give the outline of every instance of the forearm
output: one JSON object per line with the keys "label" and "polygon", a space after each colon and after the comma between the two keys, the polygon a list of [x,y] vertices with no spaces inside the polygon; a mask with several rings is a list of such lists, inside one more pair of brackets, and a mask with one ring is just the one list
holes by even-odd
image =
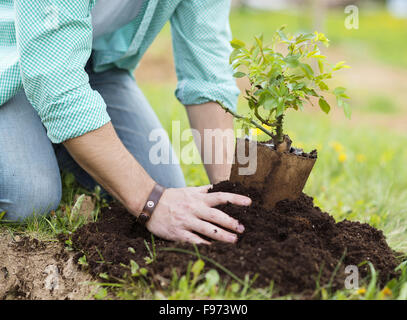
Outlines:
{"label": "forearm", "polygon": [[[146,226],[148,230],[160,238],[177,241],[209,244],[196,233],[201,234],[213,239],[232,243],[237,241],[236,233],[242,233],[245,229],[238,221],[219,210],[212,207],[227,203],[246,206],[251,204],[251,200],[245,196],[232,194],[227,192],[207,193],[209,186],[177,189],[173,188],[166,189]],[[140,213],[155,183],[127,150],[117,136],[110,122],[104,126],[76,138],[64,142],[64,144],[75,160],[109,192],[124,204],[129,211],[137,217]]]}
{"label": "forearm", "polygon": [[77,163],[93,177],[107,191],[118,200],[133,214],[137,216],[141,211],[155,183],[152,179],[136,160],[127,150],[118,137],[110,121],[109,123],[96,130],[90,132],[76,138],[65,141],[64,145]]}
{"label": "forearm", "polygon": [[[186,107],[191,127],[192,128],[198,130],[201,138],[201,143],[197,145],[204,163],[207,173],[211,183],[215,183],[229,179],[234,152],[233,117],[225,112],[216,102],[211,102],[200,105],[192,105]],[[216,159],[221,159],[221,163],[217,163]]]}

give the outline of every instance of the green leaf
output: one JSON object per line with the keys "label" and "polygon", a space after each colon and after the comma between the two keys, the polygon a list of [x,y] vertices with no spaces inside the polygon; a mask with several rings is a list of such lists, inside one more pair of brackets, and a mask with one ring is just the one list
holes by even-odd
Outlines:
{"label": "green leaf", "polygon": [[322,42],[327,48],[329,45],[329,39],[327,38],[326,37],[323,33],[318,33],[316,30],[315,35],[315,40],[318,41]]}
{"label": "green leaf", "polygon": [[188,290],[188,280],[184,274],[180,279],[179,282],[178,287],[179,285],[179,290],[184,291],[184,292]]}
{"label": "green leaf", "polygon": [[193,265],[191,269],[192,273],[193,273],[195,278],[199,276],[199,275],[203,269],[205,264],[203,260],[202,259],[198,259]]}
{"label": "green leaf", "polygon": [[304,109],[303,105],[303,101],[299,99],[296,101],[296,103],[297,105],[302,112]]}
{"label": "green leaf", "polygon": [[140,268],[140,270],[139,271],[142,276],[146,276],[148,272],[149,271],[145,268]]}
{"label": "green leaf", "polygon": [[232,64],[235,59],[236,61],[237,56],[239,55],[241,51],[238,49],[234,49],[236,50],[233,50],[230,56],[229,63]]}
{"label": "green leaf", "polygon": [[303,89],[306,94],[309,95],[316,97],[319,97],[319,94],[313,89],[307,88],[305,88]]}
{"label": "green leaf", "polygon": [[336,87],[333,92],[336,96],[339,96],[343,94],[344,92],[345,94],[346,88],[342,87]]}
{"label": "green leaf", "polygon": [[278,117],[284,113],[285,107],[284,109],[285,105],[285,102],[283,98],[279,98],[279,99],[276,111],[276,117]]}
{"label": "green leaf", "polygon": [[282,40],[288,42],[289,40],[285,33],[283,31],[285,28],[285,26],[281,27],[277,32],[277,33],[281,39]]}
{"label": "green leaf", "polygon": [[79,265],[88,266],[87,260],[85,255],[84,255],[78,259],[78,263]]}
{"label": "green leaf", "polygon": [[304,88],[305,87],[305,83],[301,82],[297,83],[295,83],[292,88],[292,90],[300,90]]}
{"label": "green leaf", "polygon": [[3,219],[6,213],[6,211],[2,211],[1,213],[0,211],[0,221]]}
{"label": "green leaf", "polygon": [[100,288],[96,294],[95,293],[94,298],[97,300],[101,300],[105,298],[106,298],[106,297],[108,293],[106,288]]}
{"label": "green leaf", "polygon": [[305,41],[312,40],[314,38],[314,34],[310,33],[306,34],[300,34],[296,39],[296,44],[297,44],[301,43]]}
{"label": "green leaf", "polygon": [[351,119],[351,110],[350,106],[347,102],[343,102],[343,107],[345,116],[349,119]]}
{"label": "green leaf", "polygon": [[84,195],[86,194],[81,194],[77,199],[72,209],[72,215],[74,216],[78,214],[79,214],[82,204],[86,196]]}
{"label": "green leaf", "polygon": [[298,55],[289,55],[283,60],[290,66],[288,67],[294,68],[298,67],[299,63],[299,60],[298,60],[300,56]]}
{"label": "green leaf", "polygon": [[324,73],[324,65],[322,59],[318,59],[318,64],[320,73]]}
{"label": "green leaf", "polygon": [[139,266],[134,260],[130,260],[131,273],[133,276],[138,275]]}
{"label": "green leaf", "polygon": [[332,70],[335,71],[345,68],[351,68],[347,65],[344,64],[347,62],[343,61],[339,61],[341,62],[338,62]]}
{"label": "green leaf", "polygon": [[264,109],[267,110],[271,110],[276,108],[277,106],[277,100],[275,98],[271,97],[270,97],[266,99],[264,103]]}
{"label": "green leaf", "polygon": [[346,90],[346,88],[341,87],[337,87],[333,92],[336,96],[338,100],[343,99],[349,99],[349,95],[348,97],[345,92]]}
{"label": "green leaf", "polygon": [[220,277],[218,273],[215,269],[212,269],[206,273],[205,277],[206,281],[206,285],[209,289],[219,283]]}
{"label": "green leaf", "polygon": [[261,49],[263,46],[263,35],[259,35],[261,36],[255,37],[255,39],[257,44]]}
{"label": "green leaf", "polygon": [[331,108],[330,106],[324,98],[320,98],[319,101],[319,105],[322,111],[323,111],[327,114],[329,113]]}
{"label": "green leaf", "polygon": [[100,273],[99,276],[100,278],[108,280],[109,278],[109,277],[107,273]]}
{"label": "green leaf", "polygon": [[246,45],[243,41],[236,39],[235,39],[230,42],[231,46],[235,49],[240,49],[245,47]]}
{"label": "green leaf", "polygon": [[242,78],[246,76],[246,74],[242,72],[238,72],[234,73],[233,77],[238,78]]}
{"label": "green leaf", "polygon": [[308,79],[311,79],[314,74],[314,72],[310,65],[308,64],[301,63],[300,66],[302,70],[303,70],[305,74]]}
{"label": "green leaf", "polygon": [[328,85],[324,82],[323,81],[319,81],[318,84],[319,88],[324,91],[328,91],[329,89]]}

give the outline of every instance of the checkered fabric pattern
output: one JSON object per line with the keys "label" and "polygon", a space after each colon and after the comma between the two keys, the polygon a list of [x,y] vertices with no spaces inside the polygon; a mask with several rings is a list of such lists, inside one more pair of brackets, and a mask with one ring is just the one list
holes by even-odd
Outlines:
{"label": "checkered fabric pattern", "polygon": [[230,8],[230,0],[145,0],[141,12],[133,21],[111,34],[92,40],[91,10],[97,0],[0,0],[0,108],[23,87],[29,100],[38,113],[52,142],[57,144],[96,129],[110,121],[103,98],[90,87],[88,76],[84,68],[93,48],[94,52],[93,69],[97,72],[119,67],[133,72],[143,55],[166,22],[171,22],[176,70],[179,81],[175,94],[184,105],[198,104],[219,100],[224,102],[230,109],[235,109],[239,92],[236,86],[228,60],[231,49],[229,43],[231,36],[228,20]]}

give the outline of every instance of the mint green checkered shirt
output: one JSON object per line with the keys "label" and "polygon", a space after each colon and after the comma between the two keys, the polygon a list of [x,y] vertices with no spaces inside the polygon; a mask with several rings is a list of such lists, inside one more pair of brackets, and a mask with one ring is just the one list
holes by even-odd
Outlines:
{"label": "mint green checkered shirt", "polygon": [[94,49],[94,71],[98,72],[117,67],[133,71],[152,42],[168,20],[171,24],[175,61],[178,83],[175,94],[183,105],[200,104],[221,99],[230,108],[235,109],[239,91],[236,86],[228,60],[231,49],[229,43],[231,36],[228,20],[231,0],[145,0],[141,11],[135,19],[123,27],[108,35],[92,40],[91,12],[96,0],[0,0],[0,107],[15,95],[23,87],[27,97],[39,115],[47,131],[48,136],[53,143],[59,143],[97,129],[110,121],[103,98],[90,87],[88,75],[83,68]]}

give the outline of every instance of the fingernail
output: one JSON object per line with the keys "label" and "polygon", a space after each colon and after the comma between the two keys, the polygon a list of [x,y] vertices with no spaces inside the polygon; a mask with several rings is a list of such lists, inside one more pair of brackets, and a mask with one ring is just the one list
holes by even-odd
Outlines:
{"label": "fingernail", "polygon": [[245,199],[244,202],[245,205],[250,205],[251,203],[251,199]]}
{"label": "fingernail", "polygon": [[230,241],[234,243],[237,241],[237,236],[235,235],[231,236],[230,237]]}
{"label": "fingernail", "polygon": [[237,226],[237,231],[241,233],[245,231],[245,229],[243,225],[239,223],[238,228]]}

